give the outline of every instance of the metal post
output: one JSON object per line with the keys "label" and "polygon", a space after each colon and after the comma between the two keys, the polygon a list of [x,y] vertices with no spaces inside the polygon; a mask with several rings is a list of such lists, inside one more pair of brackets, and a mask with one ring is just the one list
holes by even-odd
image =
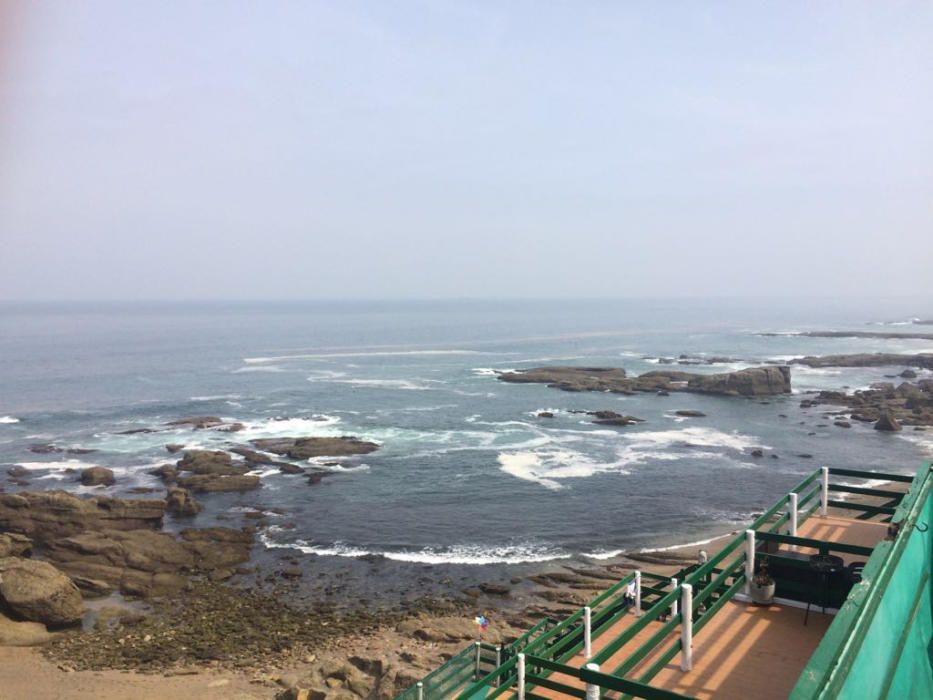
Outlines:
{"label": "metal post", "polygon": [[[679,601],[675,598],[671,606],[671,613],[672,617],[677,615],[679,611]],[[676,591],[678,584],[678,578],[672,578],[671,581],[672,591]]]}
{"label": "metal post", "polygon": [[[585,693],[585,700],[599,700],[600,696],[600,687],[595,684],[587,683]],[[588,670],[595,672],[600,672],[600,666],[595,663],[589,663],[584,667]]]}
{"label": "metal post", "polygon": [[[496,669],[498,669],[501,665],[502,644],[498,644],[496,647]],[[494,681],[494,686],[497,687],[499,686],[499,678],[497,677]]]}
{"label": "metal post", "polygon": [[475,644],[475,669],[474,680],[478,680],[480,676],[481,652],[481,642],[477,641]]}
{"label": "metal post", "polygon": [[422,681],[418,681],[417,686],[417,700],[423,700],[423,683]]}
{"label": "metal post", "polygon": [[584,607],[584,646],[583,653],[585,658],[589,659],[592,655],[591,637],[592,631],[592,626],[591,607]]}
{"label": "metal post", "polygon": [[525,696],[525,656],[522,652],[517,655],[517,700],[524,700]]}
{"label": "metal post", "polygon": [[826,517],[828,509],[829,475],[829,468],[824,466],[825,467],[821,467],[822,477],[821,497],[820,514],[822,517]]}
{"label": "metal post", "polygon": [[750,529],[746,531],[746,551],[745,574],[746,578],[745,589],[745,594],[749,596],[750,590],[750,586],[755,570],[755,531]]}
{"label": "metal post", "polygon": [[681,639],[681,669],[686,672],[692,669],[692,656],[693,622],[692,618],[693,614],[693,589],[691,585],[686,583],[681,586],[682,594],[681,606],[682,612]]}
{"label": "metal post", "polygon": [[634,571],[635,595],[635,615],[639,617],[642,615],[642,601],[641,578],[641,571]]}
{"label": "metal post", "polygon": [[[790,493],[789,498],[790,530],[790,535],[794,537],[798,536],[798,493]],[[797,551],[797,545],[791,545],[791,551]]]}

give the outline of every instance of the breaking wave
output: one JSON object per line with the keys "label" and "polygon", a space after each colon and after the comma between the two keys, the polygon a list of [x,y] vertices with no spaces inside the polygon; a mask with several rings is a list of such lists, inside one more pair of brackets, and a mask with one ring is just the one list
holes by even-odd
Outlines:
{"label": "breaking wave", "polygon": [[8,416],[0,416],[0,424],[12,424],[19,423],[20,419],[12,416],[6,415]]}

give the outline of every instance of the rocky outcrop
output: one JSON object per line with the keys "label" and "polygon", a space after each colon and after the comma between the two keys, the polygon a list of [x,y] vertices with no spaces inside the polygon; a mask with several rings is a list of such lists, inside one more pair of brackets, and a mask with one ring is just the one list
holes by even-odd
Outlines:
{"label": "rocky outcrop", "polygon": [[189,491],[183,488],[174,487],[168,489],[166,497],[166,511],[173,515],[184,517],[189,516],[193,516],[200,512],[201,506],[191,494]]}
{"label": "rocky outcrop", "polygon": [[12,532],[25,535],[42,544],[88,530],[120,530],[153,529],[161,527],[165,509],[165,500],[123,499],[100,496],[81,498],[62,491],[43,492],[22,492],[14,494],[0,494],[0,531]]}
{"label": "rocky outcrop", "polygon": [[85,469],[81,472],[80,481],[84,486],[109,486],[113,484],[115,480],[113,471],[107,468],[98,466]]}
{"label": "rocky outcrop", "polygon": [[183,458],[177,462],[177,470],[189,472],[200,475],[222,475],[227,476],[244,474],[250,469],[244,464],[234,463],[231,455],[226,452],[218,450],[190,450],[185,452]]}
{"label": "rocky outcrop", "polygon": [[[800,337],[843,338],[864,338],[887,339],[910,339],[933,340],[933,334],[927,333],[904,333],[873,331],[807,331],[789,334]],[[778,336],[789,335],[785,333],[760,333],[757,335],[766,336]]]}
{"label": "rocky outcrop", "polygon": [[78,589],[69,577],[47,562],[15,557],[0,559],[0,598],[11,611],[25,620],[51,625],[61,625],[70,624],[80,620],[83,614],[83,600]]}
{"label": "rocky outcrop", "polygon": [[251,440],[251,444],[261,450],[298,460],[305,460],[317,457],[325,457],[349,456],[367,454],[378,450],[380,446],[376,443],[364,441],[352,436],[343,436],[339,437],[281,438]]}
{"label": "rocky outcrop", "polygon": [[195,493],[228,492],[243,492],[260,488],[260,477],[253,475],[211,475],[196,475],[178,479],[178,485]]}
{"label": "rocky outcrop", "polygon": [[180,539],[169,533],[144,530],[121,532],[87,532],[66,538],[49,545],[46,556],[64,571],[74,576],[106,582],[127,594],[147,597],[172,593],[185,585],[187,575],[228,570],[248,560],[254,537],[250,532],[225,528],[183,529]]}
{"label": "rocky outcrop", "polygon": [[707,415],[703,412],[698,410],[688,409],[675,410],[675,415],[682,417],[704,417]]}
{"label": "rocky outcrop", "polygon": [[822,391],[801,401],[801,407],[805,408],[823,405],[843,406],[851,409],[851,418],[858,421],[880,423],[879,430],[897,430],[893,425],[926,426],[933,425],[933,379],[922,379],[915,383],[904,382],[897,386],[888,382],[875,383],[868,390],[859,390],[849,394],[839,391]]}
{"label": "rocky outcrop", "polygon": [[783,394],[791,392],[791,383],[790,368],[786,366],[772,366],[766,367],[745,369],[734,372],[708,375],[698,375],[688,380],[687,390],[694,392],[727,395],[756,396],[766,396]]}
{"label": "rocky outcrop", "polygon": [[[912,354],[877,353],[857,353],[817,356],[808,356],[790,360],[791,364],[798,364],[813,367],[867,367],[890,366],[915,367],[933,369],[933,354],[928,353]],[[905,377],[916,376],[911,370]]]}
{"label": "rocky outcrop", "polygon": [[880,417],[874,425],[874,430],[892,432],[901,431],[902,429],[900,424],[890,411],[884,410],[886,411],[881,412]]}
{"label": "rocky outcrop", "polygon": [[623,368],[556,367],[542,367],[519,371],[506,372],[497,376],[499,380],[512,383],[544,383],[551,387],[567,391],[601,391],[626,394],[638,392],[685,391],[699,393],[740,396],[764,396],[790,393],[791,378],[790,369],[785,366],[755,367],[727,373],[701,374],[672,370],[659,370],[646,373],[636,377],[628,377]]}

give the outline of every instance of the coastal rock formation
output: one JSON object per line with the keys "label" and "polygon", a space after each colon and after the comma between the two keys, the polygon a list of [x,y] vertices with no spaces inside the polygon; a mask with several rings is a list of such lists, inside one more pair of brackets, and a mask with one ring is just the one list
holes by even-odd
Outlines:
{"label": "coastal rock formation", "polygon": [[[856,353],[819,356],[808,356],[791,360],[790,364],[798,364],[816,368],[827,367],[860,367],[893,366],[918,367],[928,369],[933,369],[933,354],[928,353],[912,354],[878,353]],[[917,377],[915,372],[909,370],[909,374],[902,373],[901,377],[908,378]]]}
{"label": "coastal rock formation", "polygon": [[185,452],[183,458],[177,462],[177,470],[189,472],[200,475],[221,475],[225,476],[245,474],[249,469],[245,464],[235,464],[230,454],[219,450],[190,450]]}
{"label": "coastal rock formation", "polygon": [[878,420],[874,425],[874,429],[880,431],[887,431],[892,432],[901,431],[902,427],[890,411],[886,410],[881,412],[881,414]]}
{"label": "coastal rock formation", "polygon": [[165,508],[165,500],[122,499],[103,496],[83,498],[61,491],[23,492],[13,494],[0,494],[0,531],[13,532],[25,535],[42,544],[88,530],[128,530],[161,528]]}
{"label": "coastal rock formation", "polygon": [[347,456],[367,454],[379,449],[379,445],[375,443],[364,441],[352,436],[343,436],[339,437],[281,438],[251,440],[251,444],[261,450],[298,460],[306,460],[311,458],[329,456]]}
{"label": "coastal rock formation", "polygon": [[776,333],[772,332],[760,333],[757,335],[764,336],[777,336],[790,335],[800,337],[843,338],[863,338],[886,339],[910,339],[933,340],[933,334],[925,333],[903,333],[871,331],[804,331],[806,332],[789,333]]}
{"label": "coastal rock formation", "polygon": [[90,467],[82,471],[80,477],[80,482],[86,486],[95,486],[99,485],[108,486],[113,484],[115,480],[113,471],[104,467]]}
{"label": "coastal rock formation", "polygon": [[915,384],[904,382],[895,387],[892,383],[884,382],[873,384],[868,390],[859,390],[849,394],[839,391],[821,391],[811,398],[801,401],[801,407],[806,408],[821,405],[833,405],[844,406],[851,410],[851,419],[863,422],[881,422],[880,430],[897,430],[892,425],[927,426],[933,425],[933,379],[922,379]]}
{"label": "coastal rock formation", "polygon": [[71,579],[49,563],[15,557],[10,557],[0,560],[0,598],[12,612],[28,621],[54,625],[69,624],[80,620],[83,614],[83,602],[80,592]]}
{"label": "coastal rock formation", "polygon": [[735,396],[765,396],[789,393],[791,381],[790,369],[784,366],[755,367],[727,373],[699,374],[673,370],[659,370],[646,373],[636,377],[628,377],[623,368],[551,367],[542,367],[526,370],[507,372],[498,375],[499,380],[512,383],[544,383],[551,387],[573,392],[594,391],[629,394],[636,392],[682,391]]}
{"label": "coastal rock formation", "polygon": [[707,415],[703,412],[698,410],[688,409],[675,410],[675,415],[682,417],[704,417]]}
{"label": "coastal rock formation", "polygon": [[204,474],[177,479],[178,485],[195,493],[228,492],[242,492],[256,489],[261,486],[260,477],[253,475],[226,475]]}
{"label": "coastal rock formation", "polygon": [[75,577],[106,582],[127,594],[147,597],[172,593],[185,586],[187,574],[208,573],[230,569],[248,560],[254,538],[250,532],[225,528],[183,529],[180,539],[169,533],[146,530],[87,532],[62,539],[49,545],[46,552],[48,558],[67,573]]}
{"label": "coastal rock formation", "polygon": [[173,487],[168,489],[166,497],[166,510],[171,514],[177,516],[193,516],[200,512],[201,506],[187,489],[177,487]]}

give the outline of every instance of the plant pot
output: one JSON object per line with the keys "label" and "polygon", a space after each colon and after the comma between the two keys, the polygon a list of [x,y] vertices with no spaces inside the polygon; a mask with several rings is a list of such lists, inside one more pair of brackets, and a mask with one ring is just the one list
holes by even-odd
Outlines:
{"label": "plant pot", "polygon": [[752,583],[749,588],[750,596],[754,604],[765,605],[770,605],[773,601],[775,593],[776,584],[773,582],[769,584],[761,586]]}

